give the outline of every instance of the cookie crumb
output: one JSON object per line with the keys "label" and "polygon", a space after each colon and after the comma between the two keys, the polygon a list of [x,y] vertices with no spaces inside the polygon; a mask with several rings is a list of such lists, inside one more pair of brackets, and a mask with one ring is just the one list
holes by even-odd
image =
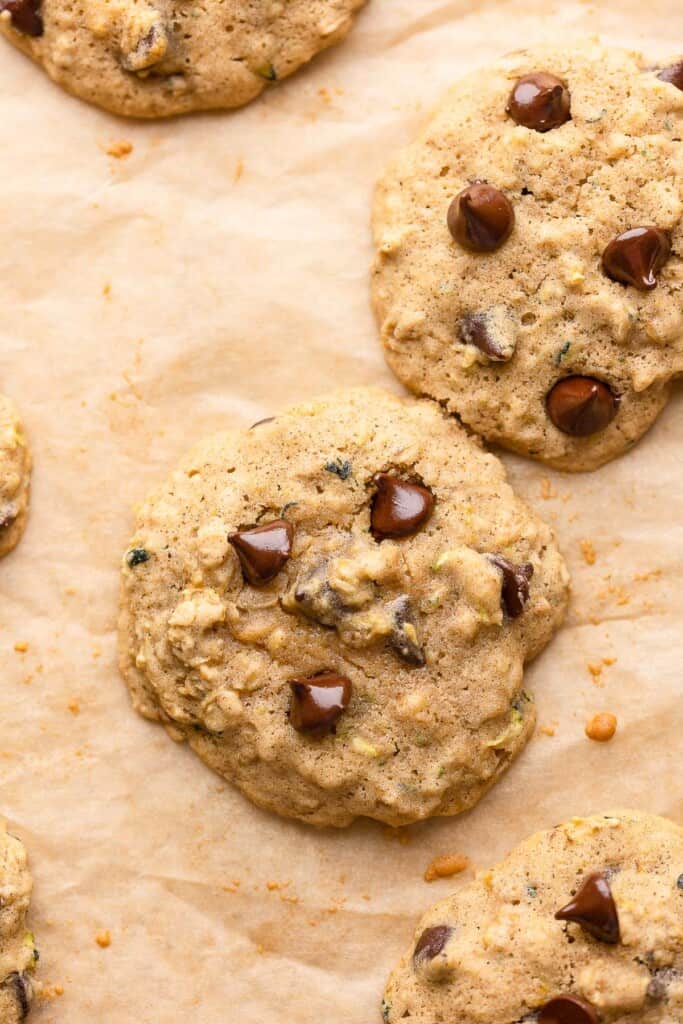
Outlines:
{"label": "cookie crumb", "polygon": [[445,855],[434,858],[424,872],[424,881],[431,882],[437,879],[450,877],[460,873],[468,867],[470,862],[468,858],[462,855]]}
{"label": "cookie crumb", "polygon": [[545,477],[540,480],[540,497],[544,500],[548,500],[557,497],[557,492],[552,486],[550,479]]}
{"label": "cookie crumb", "polygon": [[71,699],[67,705],[68,710],[74,715],[78,715],[80,712],[80,705],[76,699]]}
{"label": "cookie crumb", "polygon": [[127,157],[133,150],[133,144],[126,140],[121,140],[109,144],[105,150],[106,154],[117,159],[121,159]]}
{"label": "cookie crumb", "polygon": [[14,645],[14,650],[19,653],[26,653],[29,646],[27,642],[23,641],[17,641]]}
{"label": "cookie crumb", "polygon": [[553,725],[548,724],[543,726],[539,727],[538,732],[541,734],[551,737],[555,736],[556,730]]}
{"label": "cookie crumb", "polygon": [[105,929],[98,932],[95,937],[95,943],[102,948],[106,948],[110,946],[111,942],[111,935],[109,929]]}
{"label": "cookie crumb", "polygon": [[233,183],[236,184],[240,181],[243,175],[244,171],[244,163],[241,158],[237,160],[233,177]]}
{"label": "cookie crumb", "polygon": [[594,565],[596,560],[596,554],[594,546],[591,540],[585,539],[579,543],[584,561],[589,565]]}
{"label": "cookie crumb", "polygon": [[585,727],[586,736],[590,739],[599,742],[606,742],[612,739],[616,732],[617,726],[617,718],[612,714],[607,712],[603,712],[595,715],[588,721]]}

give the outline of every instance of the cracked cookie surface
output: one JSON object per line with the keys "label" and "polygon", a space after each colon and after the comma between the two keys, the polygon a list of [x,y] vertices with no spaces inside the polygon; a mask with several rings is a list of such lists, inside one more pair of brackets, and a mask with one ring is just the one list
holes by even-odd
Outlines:
{"label": "cracked cookie surface", "polygon": [[476,803],[524,746],[536,720],[532,699],[523,689],[523,665],[546,645],[565,614],[568,576],[551,531],[511,492],[503,467],[433,403],[401,400],[376,389],[357,389],[301,405],[247,431],[226,432],[199,445],[143,506],[122,568],[121,667],[137,711],[166,724],[177,738],[186,739],[204,760],[260,806],[319,825],[345,825],[360,815],[395,824],[460,811]]}
{"label": "cracked cookie surface", "polygon": [[382,1007],[385,1024],[407,1020],[412,1024],[431,1024],[435,1021],[456,1021],[465,1024],[675,1024],[683,1018],[683,829],[667,819],[637,812],[617,812],[608,815],[578,818],[527,839],[493,870],[480,872],[474,882],[431,908],[419,923],[412,946],[390,977]]}
{"label": "cracked cookie surface", "polygon": [[4,1024],[19,1024],[25,1020],[28,1014],[33,994],[32,974],[38,957],[32,935],[26,927],[26,919],[32,887],[25,848],[21,842],[7,832],[5,826],[0,823],[0,1021]]}
{"label": "cracked cookie surface", "polygon": [[20,540],[25,528],[28,510],[31,463],[31,457],[19,415],[13,403],[6,396],[0,395],[0,557],[10,552]]}
{"label": "cracked cookie surface", "polygon": [[50,77],[69,92],[114,113],[133,117],[164,117],[191,111],[240,107],[258,96],[269,85],[286,77],[318,53],[344,38],[351,27],[354,15],[366,0],[259,0],[198,3],[186,0],[86,0],[73,4],[63,0],[0,0],[0,30],[10,41],[42,65]]}
{"label": "cracked cookie surface", "polygon": [[388,363],[414,392],[436,398],[486,439],[568,470],[593,469],[628,449],[651,425],[667,401],[671,379],[683,371],[683,225],[683,65],[674,61],[648,67],[639,54],[591,43],[571,49],[547,48],[512,53],[495,65],[472,73],[454,87],[415,143],[400,153],[377,186],[373,226],[377,250],[373,282],[374,303]]}

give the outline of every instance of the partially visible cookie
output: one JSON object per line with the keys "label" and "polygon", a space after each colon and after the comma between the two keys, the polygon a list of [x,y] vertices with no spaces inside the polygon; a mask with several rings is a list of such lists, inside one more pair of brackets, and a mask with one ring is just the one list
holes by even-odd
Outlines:
{"label": "partially visible cookie", "polygon": [[683,1018],[683,829],[667,819],[634,812],[579,818],[529,838],[493,870],[481,872],[474,882],[432,908],[420,922],[412,946],[391,975],[382,1006],[384,1024],[451,1022],[459,1024],[660,1024],[678,1024]]}
{"label": "partially visible cookie", "polygon": [[649,67],[639,54],[590,44],[514,52],[492,67],[478,69],[454,87],[415,143],[398,156],[378,185],[373,219],[377,253],[372,291],[388,363],[414,392],[435,398],[484,438],[566,470],[592,469],[627,450],[646,431],[666,403],[671,379],[683,371],[683,70],[683,61]]}
{"label": "partially visible cookie", "polygon": [[13,403],[6,396],[0,395],[0,557],[11,551],[21,538],[25,527],[28,510],[31,463],[31,457],[19,415]]}
{"label": "partially visible cookie", "polygon": [[352,24],[354,14],[366,0],[225,0],[194,6],[183,0],[85,0],[77,6],[64,0],[0,0],[0,30],[12,43],[42,65],[50,77],[69,92],[114,113],[137,117],[163,117],[198,110],[241,107],[260,94],[266,87],[290,75],[319,52],[344,38]]}
{"label": "partially visible cookie", "polygon": [[307,403],[244,431],[224,433],[199,445],[139,510],[136,529],[123,563],[121,665],[137,711],[161,722],[261,807],[317,825],[346,825],[359,815],[396,825],[469,808],[486,792],[525,744],[536,720],[532,698],[523,688],[523,665],[544,647],[563,618],[567,599],[567,573],[551,531],[513,494],[499,460],[484,451],[432,402],[402,401],[380,390],[358,389]]}
{"label": "partially visible cookie", "polygon": [[27,1018],[33,993],[32,976],[38,955],[31,932],[27,930],[26,919],[32,887],[32,882],[28,867],[26,852],[22,843],[7,832],[4,825],[0,823],[0,1023],[5,1024],[19,1024]]}

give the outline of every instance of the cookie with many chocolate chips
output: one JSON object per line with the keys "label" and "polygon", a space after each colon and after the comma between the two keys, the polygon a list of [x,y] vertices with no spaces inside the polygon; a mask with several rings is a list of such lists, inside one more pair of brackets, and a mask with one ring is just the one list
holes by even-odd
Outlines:
{"label": "cookie with many chocolate chips", "polygon": [[19,541],[24,531],[28,512],[31,462],[31,457],[18,413],[13,403],[6,396],[0,395],[0,557],[11,551]]}
{"label": "cookie with many chocolate chips", "polygon": [[4,1024],[19,1024],[27,1018],[33,994],[32,975],[39,956],[32,935],[26,926],[26,919],[32,887],[25,848],[19,840],[7,832],[5,826],[0,823],[0,1021]]}
{"label": "cookie with many chocolate chips", "polygon": [[166,725],[174,737],[187,740],[200,757],[262,807],[318,825],[346,825],[359,815],[396,825],[469,808],[486,792],[526,743],[535,720],[532,697],[523,689],[523,665],[546,645],[564,615],[568,576],[551,531],[513,494],[501,465],[433,402],[402,401],[379,390],[358,389],[299,406],[249,430],[224,433],[199,445],[141,508],[133,538],[123,560],[120,662],[137,711]]}
{"label": "cookie with many chocolate chips", "polygon": [[373,219],[377,251],[373,284],[374,303],[388,362],[401,380],[418,394],[435,398],[486,439],[567,470],[593,469],[626,450],[648,429],[666,403],[672,378],[683,372],[683,79],[680,60],[647,65],[640,55],[591,42],[572,49],[550,48],[512,53],[495,66],[477,71],[457,84],[415,143],[398,156],[378,185]]}
{"label": "cookie with many chocolate chips", "polygon": [[637,812],[616,813],[575,819],[527,839],[497,867],[479,873],[475,881],[430,909],[420,922],[411,947],[391,975],[381,1007],[385,1024],[432,1024],[436,1021],[478,1024],[678,1024],[683,1017],[683,829],[667,819]]}
{"label": "cookie with many chocolate chips", "polygon": [[162,117],[198,110],[241,107],[259,95],[265,88],[290,75],[319,52],[346,37],[356,13],[366,0],[234,0],[191,5],[181,0],[83,0],[77,6],[64,0],[0,0],[0,30],[11,42],[41,64],[52,79],[69,92],[114,113],[133,117]]}

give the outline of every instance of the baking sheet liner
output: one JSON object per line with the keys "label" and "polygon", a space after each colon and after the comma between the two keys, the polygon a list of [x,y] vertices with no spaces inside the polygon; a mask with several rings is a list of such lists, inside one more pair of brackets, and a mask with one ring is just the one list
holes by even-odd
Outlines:
{"label": "baking sheet liner", "polygon": [[[682,403],[680,393],[636,451],[591,476],[565,476],[505,455],[514,484],[555,525],[573,574],[574,597],[567,625],[528,673],[543,729],[497,788],[472,813],[391,833],[374,822],[322,833],[258,811],[156,726],[135,716],[115,667],[118,563],[132,527],[131,506],[167,473],[190,444],[213,430],[254,420],[340,384],[382,384],[399,391],[383,362],[368,303],[369,209],[373,182],[391,152],[410,139],[426,113],[457,75],[518,47],[593,33],[662,57],[683,40],[683,9],[666,0],[584,3],[373,0],[347,42],[242,112],[191,117],[166,123],[126,123],[69,98],[3,41],[0,51],[2,210],[0,217],[0,385],[22,408],[35,456],[32,515],[24,543],[0,565],[0,811],[29,848],[36,885],[30,920],[38,939],[45,996],[35,1007],[35,1024],[183,1022],[254,1024],[375,1021],[386,974],[410,940],[419,912],[473,874],[426,885],[421,874],[435,854],[462,853],[483,869],[529,833],[572,815],[626,805],[666,813],[683,823],[681,784],[681,638],[683,547]],[[618,715],[618,736],[607,746],[586,740],[585,719],[599,709]]]}

